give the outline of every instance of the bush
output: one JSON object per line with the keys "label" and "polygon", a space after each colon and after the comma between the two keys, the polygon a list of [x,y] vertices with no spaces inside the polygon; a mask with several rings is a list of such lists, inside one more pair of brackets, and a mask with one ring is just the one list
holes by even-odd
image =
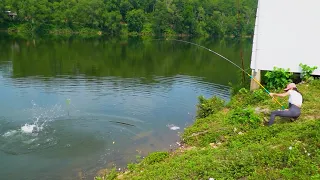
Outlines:
{"label": "bush", "polygon": [[312,67],[309,66],[305,64],[300,63],[299,65],[302,69],[302,72],[301,73],[303,81],[307,81],[308,82],[314,80],[314,79],[311,75],[317,68],[316,66]]}
{"label": "bush", "polygon": [[51,34],[60,35],[69,35],[73,34],[73,30],[71,28],[67,27],[68,28],[53,28],[50,32]]}
{"label": "bush", "polygon": [[30,33],[34,32],[35,28],[32,24],[28,23],[24,24],[22,24],[17,27],[18,32],[23,33]]}
{"label": "bush", "polygon": [[164,32],[164,35],[167,36],[175,36],[176,34],[176,33],[173,29],[169,28],[166,28]]}
{"label": "bush", "polygon": [[141,34],[142,33],[144,35],[153,35],[152,24],[151,23],[148,23],[144,24]]}
{"label": "bush", "polygon": [[310,85],[314,87],[320,87],[320,79],[315,79],[314,81],[310,82]]}
{"label": "bush", "polygon": [[12,26],[8,28],[8,32],[10,33],[18,31],[18,27],[14,25],[15,26]]}
{"label": "bush", "polygon": [[255,114],[254,109],[249,107],[245,109],[238,107],[239,108],[235,108],[229,116],[228,121],[232,124],[237,124],[248,125],[251,127],[258,127],[261,122],[261,121],[258,115]]}
{"label": "bush", "polygon": [[253,106],[258,105],[268,104],[270,97],[263,89],[260,89],[252,91],[251,91],[247,89],[243,88],[239,90],[236,95],[232,97],[231,101],[228,103],[227,107],[233,108],[240,107],[245,107],[249,104]]}
{"label": "bush", "polygon": [[290,69],[286,69],[274,67],[273,71],[270,71],[265,74],[266,82],[266,84],[267,88],[272,89],[277,89],[275,90],[283,89],[287,84],[292,82],[291,77],[292,79],[293,73],[289,72]]}
{"label": "bush", "polygon": [[152,164],[160,162],[169,157],[169,153],[167,152],[155,152],[150,154],[141,162],[144,164],[152,165]]}
{"label": "bush", "polygon": [[211,98],[207,99],[206,100],[204,96],[199,96],[198,98],[199,102],[197,106],[197,118],[204,118],[214,113],[219,111],[224,107],[225,101],[215,96]]}
{"label": "bush", "polygon": [[109,173],[102,177],[98,177],[98,176],[93,179],[95,180],[112,180],[116,179],[117,175],[117,172],[115,168],[113,168]]}

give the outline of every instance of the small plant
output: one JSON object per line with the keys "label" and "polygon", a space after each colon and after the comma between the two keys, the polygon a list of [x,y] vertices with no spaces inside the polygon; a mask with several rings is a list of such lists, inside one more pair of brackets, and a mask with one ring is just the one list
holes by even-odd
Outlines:
{"label": "small plant", "polygon": [[98,176],[93,179],[95,180],[112,180],[116,179],[117,175],[117,172],[115,168],[113,168],[109,173],[103,176],[98,177],[100,176]]}
{"label": "small plant", "polygon": [[232,113],[230,115],[228,119],[231,124],[237,124],[248,125],[251,127],[258,127],[261,121],[259,117],[255,114],[254,109],[253,109],[249,107],[245,109],[239,107],[235,109],[234,109]]}
{"label": "small plant", "polygon": [[286,69],[274,67],[273,71],[270,71],[265,74],[267,88],[272,89],[280,89],[284,88],[287,84],[292,82],[291,78],[292,78],[293,73],[289,72],[290,69]]}
{"label": "small plant", "polygon": [[314,80],[314,79],[311,74],[315,71],[318,67],[315,66],[311,67],[305,64],[300,63],[299,65],[302,69],[301,75],[303,80],[304,81],[308,82]]}
{"label": "small plant", "polygon": [[160,162],[169,157],[169,153],[167,152],[155,152],[150,154],[141,162],[148,165],[152,165],[152,164]]}
{"label": "small plant", "polygon": [[214,113],[219,111],[220,110],[224,107],[225,101],[215,96],[211,98],[207,99],[206,100],[204,96],[199,96],[198,98],[199,102],[197,106],[197,117],[200,118],[204,118]]}

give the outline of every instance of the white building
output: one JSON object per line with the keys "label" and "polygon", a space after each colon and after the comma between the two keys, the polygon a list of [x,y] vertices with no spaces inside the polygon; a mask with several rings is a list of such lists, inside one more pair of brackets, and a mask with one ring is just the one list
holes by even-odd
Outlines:
{"label": "white building", "polygon": [[300,63],[306,64],[310,66],[316,66],[319,68],[313,73],[316,75],[320,75],[320,0],[259,0],[257,12],[251,62],[251,68],[253,72],[257,72],[259,79],[260,70],[272,70],[274,66],[281,68],[289,68],[291,72],[301,73]]}

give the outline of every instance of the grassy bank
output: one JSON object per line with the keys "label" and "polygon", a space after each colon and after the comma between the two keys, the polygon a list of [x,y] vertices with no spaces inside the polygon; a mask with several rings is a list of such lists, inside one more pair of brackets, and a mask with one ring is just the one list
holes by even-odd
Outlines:
{"label": "grassy bank", "polygon": [[[320,84],[320,80],[316,80],[309,83],[298,85],[299,90],[303,93],[304,103],[302,110],[302,114],[299,119],[293,122],[289,119],[281,118],[276,118],[275,124],[270,127],[264,126],[263,119],[269,117],[271,110],[280,108],[264,91],[258,90],[253,92],[243,89],[233,96],[231,101],[227,104],[216,98],[207,99],[201,98],[198,107],[198,117],[192,126],[188,127],[182,135],[182,146],[172,153],[164,152],[156,152],[149,155],[138,163],[128,165],[128,169],[124,172],[118,172],[112,171],[107,174],[95,179],[207,179],[211,178],[218,179],[320,179]],[[280,99],[283,104],[287,104],[287,98]]]}

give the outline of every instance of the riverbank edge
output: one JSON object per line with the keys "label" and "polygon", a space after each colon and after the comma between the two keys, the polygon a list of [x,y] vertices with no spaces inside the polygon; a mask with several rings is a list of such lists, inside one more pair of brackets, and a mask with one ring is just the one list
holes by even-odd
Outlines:
{"label": "riverbank edge", "polygon": [[[179,148],[171,152],[155,152],[150,154],[142,160],[129,164],[127,169],[118,172],[114,169],[101,170],[95,179],[99,180],[106,179],[146,179],[143,177],[149,177],[149,179],[154,179],[167,177],[169,173],[163,173],[167,175],[156,175],[156,171],[170,171],[174,167],[169,165],[174,161],[181,162],[177,160],[181,157],[187,157],[191,159],[196,156],[202,157],[201,153],[206,152],[212,152],[219,156],[222,151],[234,146],[234,142],[240,138],[246,139],[247,134],[258,136],[265,135],[265,131],[272,131],[276,129],[282,129],[289,134],[290,128],[294,130],[306,126],[319,126],[320,114],[320,99],[316,94],[320,94],[320,80],[316,80],[310,83],[300,83],[298,86],[304,97],[305,101],[302,114],[298,121],[293,122],[277,120],[274,127],[264,127],[263,119],[268,119],[271,110],[279,108],[263,90],[251,91],[242,89],[231,97],[231,101],[226,106],[204,118],[197,118],[193,124],[185,129],[182,135]],[[226,121],[232,114],[238,107],[255,109],[253,113],[260,119],[259,126],[255,127],[251,127],[246,124],[235,124]],[[251,176],[258,177],[270,177],[270,176],[282,178],[288,176],[280,170],[275,170],[270,175],[266,175],[267,170],[260,170],[265,167],[258,167],[259,171],[265,171],[258,173],[244,169],[239,172],[230,176],[235,179],[247,178]],[[173,173],[182,178],[183,176],[195,178],[211,177],[204,174],[215,174],[217,170],[211,170],[212,172],[195,172],[198,171],[191,166],[182,168],[188,170],[181,172]],[[281,143],[281,139],[275,139],[276,144],[271,143],[273,148],[279,146],[281,150],[285,147],[293,148],[288,140]],[[245,144],[238,149],[252,147],[256,142],[252,140],[252,144]],[[312,152],[315,158],[320,157],[320,152]],[[320,167],[317,175],[313,173],[314,177],[320,177]],[[284,104],[288,101],[284,98],[279,101]],[[189,162],[186,158],[185,162],[193,164],[192,160]],[[304,172],[297,172],[302,176]],[[202,166],[194,161],[195,165]],[[320,161],[314,161],[320,165]],[[266,156],[272,156],[271,153]],[[276,162],[268,162],[271,164]],[[286,129],[288,125],[289,130]],[[201,174],[196,176],[197,173]],[[151,171],[148,173],[145,171]]]}
{"label": "riverbank edge", "polygon": [[[90,37],[111,36],[125,36],[134,37],[138,36],[143,37],[174,37],[185,38],[192,37],[205,38],[209,38],[213,36],[205,35],[201,35],[179,34],[172,34],[164,33],[166,34],[157,35],[153,33],[149,33],[139,32],[141,33],[133,32],[122,32],[115,34],[111,34],[107,32],[96,29],[87,28],[83,28],[78,30],[72,30],[68,28],[59,28],[55,29],[51,29],[47,32],[45,33],[40,33],[40,36],[42,35],[47,36],[45,35],[62,36],[72,36],[76,35],[77,36]],[[4,28],[0,29],[0,32],[6,32],[11,35],[16,35],[25,36],[39,34],[35,32],[31,31],[22,31],[20,30],[16,27],[11,27],[7,28]],[[252,39],[254,35],[242,35],[239,39]],[[237,37],[233,36],[223,36],[218,38],[229,38],[234,39]]]}

